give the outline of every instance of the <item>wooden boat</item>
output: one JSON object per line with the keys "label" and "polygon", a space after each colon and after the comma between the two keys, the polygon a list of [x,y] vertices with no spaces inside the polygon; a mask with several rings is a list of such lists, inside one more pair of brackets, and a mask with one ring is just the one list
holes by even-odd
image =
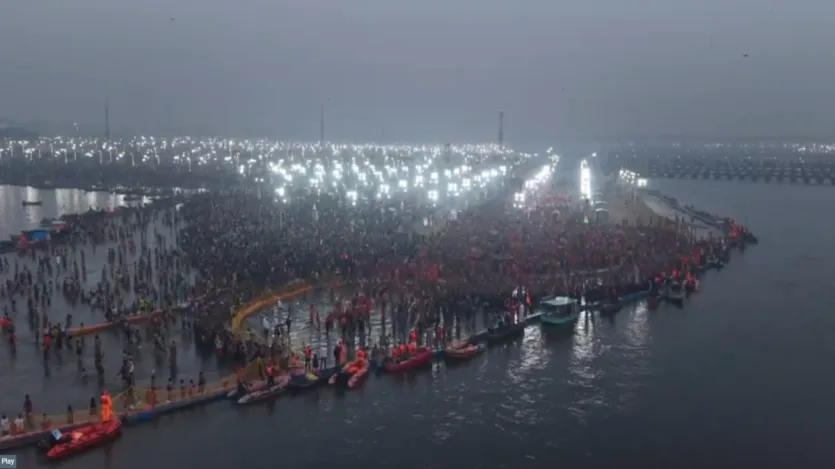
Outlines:
{"label": "wooden boat", "polygon": [[286,374],[276,378],[275,383],[272,387],[266,387],[258,391],[250,392],[238,399],[237,404],[242,405],[254,404],[276,398],[282,394],[286,389],[290,379],[289,375]]}
{"label": "wooden boat", "polygon": [[117,417],[107,422],[102,422],[86,426],[70,431],[66,435],[56,430],[52,435],[54,442],[51,447],[47,452],[47,458],[51,460],[58,460],[65,459],[89,450],[106,442],[113,440],[121,434],[121,420]]}
{"label": "wooden boat", "polygon": [[519,337],[523,335],[527,323],[521,321],[514,324],[507,325],[500,328],[492,329],[488,329],[485,339],[488,345],[492,345],[500,343],[504,341]]}
{"label": "wooden boat", "polygon": [[43,202],[39,200],[40,201],[22,201],[22,205],[25,206],[38,206],[42,205]]}
{"label": "wooden boat", "polygon": [[465,344],[454,344],[444,350],[444,357],[447,361],[460,362],[469,360],[480,354],[486,350],[486,347],[482,345]]}

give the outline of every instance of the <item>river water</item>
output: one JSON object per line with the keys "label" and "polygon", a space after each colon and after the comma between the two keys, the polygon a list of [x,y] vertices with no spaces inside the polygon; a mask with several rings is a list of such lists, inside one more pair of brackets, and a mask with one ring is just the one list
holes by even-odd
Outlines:
{"label": "river water", "polygon": [[[702,292],[688,300],[683,310],[663,307],[652,313],[639,304],[609,319],[589,318],[579,321],[573,334],[552,334],[532,325],[521,340],[490,352],[471,362],[450,369],[441,364],[415,375],[371,377],[362,389],[346,392],[326,388],[305,395],[284,398],[271,405],[240,409],[225,402],[163,418],[152,424],[128,429],[120,442],[64,463],[65,468],[116,467],[126,469],[154,466],[215,468],[280,466],[298,468],[359,464],[363,467],[432,468],[486,468],[553,467],[587,468],[638,467],[813,467],[832,460],[835,452],[829,438],[835,433],[832,362],[835,357],[835,343],[830,338],[835,326],[830,280],[835,276],[835,245],[827,239],[834,223],[825,214],[833,194],[829,188],[686,181],[660,182],[654,186],[693,205],[745,221],[761,238],[760,245],[735,256],[724,272],[711,272],[702,283]],[[31,450],[20,452],[20,468],[43,464]]]}
{"label": "river water", "polygon": [[[63,189],[43,190],[27,187],[0,185],[0,239],[9,239],[9,235],[17,235],[23,230],[38,228],[44,218],[55,218],[63,214],[78,213],[94,209],[107,209],[116,207],[120,205],[130,205],[139,202],[125,202],[125,195],[105,192],[91,192],[75,189]],[[23,201],[42,201],[42,206],[22,206]]]}

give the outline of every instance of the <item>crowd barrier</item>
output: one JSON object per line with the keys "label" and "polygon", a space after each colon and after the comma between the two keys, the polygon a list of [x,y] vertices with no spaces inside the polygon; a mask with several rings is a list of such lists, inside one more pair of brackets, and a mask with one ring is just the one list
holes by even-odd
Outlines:
{"label": "crowd barrier", "polygon": [[308,295],[318,288],[325,287],[337,287],[341,285],[341,281],[337,280],[327,280],[314,283],[300,280],[296,280],[277,291],[268,292],[262,295],[257,299],[247,304],[235,313],[232,320],[232,329],[233,333],[238,334],[242,331],[245,319],[263,310],[273,306],[278,301],[286,301],[301,296]]}
{"label": "crowd barrier", "polygon": [[[121,317],[119,320],[68,329],[67,334],[71,337],[75,337],[87,335],[95,333],[118,326],[122,321]],[[165,312],[162,308],[153,311],[129,316],[124,318],[127,323],[132,324],[140,324],[151,320]],[[198,301],[203,297],[201,296],[196,299],[183,303],[170,308],[170,312],[177,313],[187,310],[192,305],[194,301]]]}
{"label": "crowd barrier", "polygon": [[232,329],[233,333],[237,333],[241,332],[245,319],[263,310],[273,306],[278,301],[285,301],[288,299],[308,294],[313,290],[311,286],[299,280],[283,287],[276,291],[270,291],[263,294],[258,298],[245,305],[235,313],[232,319]]}
{"label": "crowd barrier", "polygon": [[[67,329],[67,334],[71,337],[77,337],[92,334],[118,326],[122,320],[119,320],[73,328]],[[124,319],[130,324],[139,324],[147,322],[160,315],[165,311],[161,310],[156,310],[151,312],[130,316]]]}

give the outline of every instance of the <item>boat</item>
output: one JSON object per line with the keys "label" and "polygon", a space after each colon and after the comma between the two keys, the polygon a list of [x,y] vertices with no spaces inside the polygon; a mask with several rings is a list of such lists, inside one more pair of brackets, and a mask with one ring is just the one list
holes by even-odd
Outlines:
{"label": "boat", "polygon": [[684,285],[684,289],[686,294],[689,295],[691,294],[699,291],[699,281],[695,279],[691,279],[690,281],[686,281]]}
{"label": "boat", "polygon": [[448,347],[444,350],[444,357],[447,361],[458,362],[467,361],[479,355],[487,349],[484,345],[476,345],[464,343],[457,343],[459,344],[454,344]]}
{"label": "boat", "polygon": [[53,442],[51,447],[47,452],[47,458],[51,460],[58,460],[67,458],[84,452],[116,438],[121,434],[121,420],[118,418],[114,418],[108,422],[101,422],[83,427],[70,431],[66,434],[62,434],[59,430],[53,430],[52,433]]}
{"label": "boat", "polygon": [[314,388],[326,384],[334,374],[341,370],[339,367],[330,367],[321,371],[315,370],[310,372],[291,374],[287,388],[288,390],[299,391]]}
{"label": "boat", "polygon": [[328,381],[330,385],[340,384],[348,387],[353,388],[361,383],[367,375],[369,370],[369,363],[365,360],[356,360],[343,367],[332,375]]}
{"label": "boat", "polygon": [[681,293],[668,293],[662,297],[665,301],[679,307],[683,307],[684,297]]}
{"label": "boat", "polygon": [[568,297],[555,297],[544,299],[539,306],[543,313],[540,320],[543,325],[550,326],[567,326],[572,325],[580,318],[580,310],[579,303],[575,299]]}
{"label": "boat", "polygon": [[724,268],[724,263],[723,261],[719,259],[714,257],[715,258],[708,259],[708,266],[713,269],[720,270]]}
{"label": "boat", "polygon": [[23,206],[38,206],[42,205],[43,202],[39,200],[37,201],[25,201],[26,200],[22,201],[22,203]]}
{"label": "boat", "polygon": [[289,375],[285,374],[276,378],[274,385],[270,387],[266,387],[260,390],[248,393],[238,399],[237,404],[242,405],[254,404],[278,397],[280,395],[285,391],[289,383],[290,379]]}
{"label": "boat", "polygon": [[488,328],[482,338],[487,342],[488,346],[497,344],[520,337],[524,334],[524,330],[528,323],[524,321],[520,321],[515,323],[493,328]]}
{"label": "boat", "polygon": [[614,315],[622,309],[622,305],[619,301],[617,302],[610,302],[604,303],[601,307],[599,311],[601,315]]}
{"label": "boat", "polygon": [[751,244],[758,244],[758,238],[752,233],[746,231],[746,232],[743,233],[742,238],[743,242]]}
{"label": "boat", "polygon": [[363,382],[365,378],[368,374],[370,368],[368,362],[364,362],[363,366],[354,372],[350,377],[347,382],[347,386],[350,388],[354,388]]}
{"label": "boat", "polygon": [[389,373],[398,373],[425,366],[431,363],[433,354],[432,350],[422,347],[417,349],[413,356],[403,361],[396,363],[390,361],[384,364],[383,369]]}
{"label": "boat", "polygon": [[627,294],[622,296],[618,299],[621,304],[636,302],[641,300],[645,298],[650,294],[651,290],[651,284],[647,289]]}
{"label": "boat", "polygon": [[227,398],[231,400],[236,400],[248,393],[253,392],[257,392],[263,390],[266,386],[266,381],[262,380],[250,381],[246,386],[246,392],[242,393],[237,389],[232,390],[227,393]]}

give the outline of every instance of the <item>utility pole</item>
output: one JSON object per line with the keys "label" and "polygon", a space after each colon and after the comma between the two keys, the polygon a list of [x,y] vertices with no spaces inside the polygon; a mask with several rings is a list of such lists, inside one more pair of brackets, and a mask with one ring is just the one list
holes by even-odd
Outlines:
{"label": "utility pole", "polygon": [[504,136],[503,128],[504,112],[500,110],[499,114],[498,137],[498,142],[499,146],[503,146]]}
{"label": "utility pole", "polygon": [[109,99],[106,98],[105,105],[105,138],[108,142],[110,140],[110,136],[109,115]]}

